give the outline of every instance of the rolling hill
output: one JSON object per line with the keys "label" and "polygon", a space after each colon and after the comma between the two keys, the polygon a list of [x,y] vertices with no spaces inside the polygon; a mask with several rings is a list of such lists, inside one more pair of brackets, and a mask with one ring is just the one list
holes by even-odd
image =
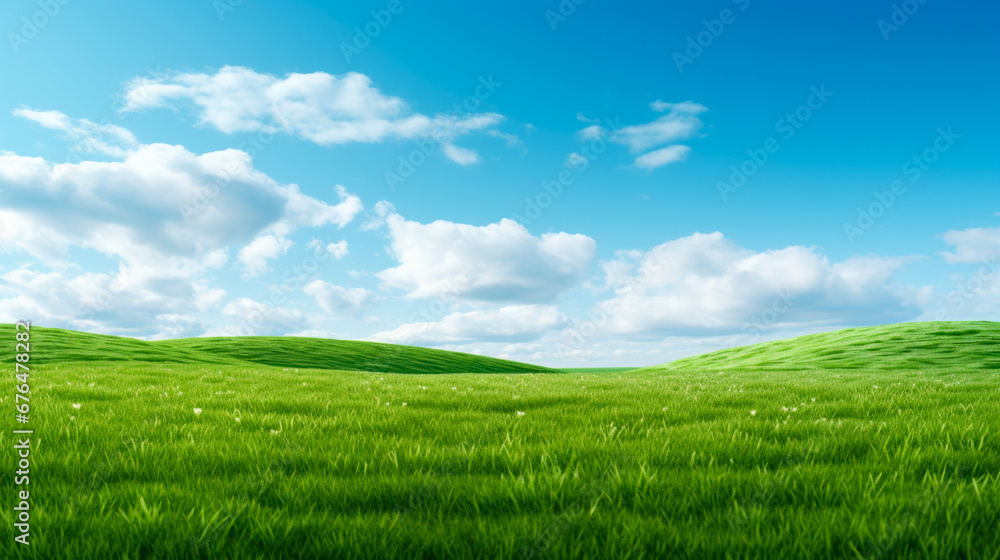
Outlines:
{"label": "rolling hill", "polygon": [[906,370],[959,367],[977,370],[1000,369],[1000,322],[921,322],[839,330],[723,350],[679,360],[639,371],[661,370],[791,370],[814,369],[859,369]]}
{"label": "rolling hill", "polygon": [[[124,361],[135,362],[232,365],[259,364],[279,367],[402,373],[491,373],[556,372],[549,368],[500,359],[449,351],[380,343],[297,337],[225,337],[146,341],[129,338],[34,326],[30,329],[31,362],[35,364]],[[12,324],[0,324],[0,338],[14,344],[14,329]],[[0,364],[13,361],[13,353],[5,353],[0,359]]]}

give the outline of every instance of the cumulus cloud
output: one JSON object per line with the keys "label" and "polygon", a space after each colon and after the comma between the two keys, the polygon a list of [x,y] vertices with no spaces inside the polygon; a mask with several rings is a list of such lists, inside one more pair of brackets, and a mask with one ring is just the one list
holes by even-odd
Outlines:
{"label": "cumulus cloud", "polygon": [[[229,262],[231,251],[237,251],[237,262],[249,276],[265,271],[267,260],[284,253],[291,243],[286,236],[302,227],[345,226],[362,210],[360,199],[339,186],[335,191],[340,202],[332,204],[305,194],[294,184],[281,184],[253,168],[249,154],[233,149],[197,155],[180,146],[138,144],[122,154],[123,160],[53,164],[41,158],[0,151],[0,192],[4,193],[0,216],[0,250],[26,252],[58,272],[47,273],[19,270],[0,276],[0,315],[9,320],[27,312],[50,325],[137,336],[192,333],[200,324],[190,318],[219,302],[226,292],[212,287],[202,278]],[[68,274],[77,265],[70,260],[79,252],[94,252],[117,261],[117,274]],[[31,115],[33,120],[70,133],[84,121],[64,121],[59,113]],[[37,286],[53,289],[26,289],[25,278],[38,276]],[[107,303],[94,304],[95,292]]]}
{"label": "cumulus cloud", "polygon": [[920,314],[921,291],[892,283],[892,276],[910,260],[905,258],[856,257],[840,262],[831,262],[814,248],[795,246],[759,252],[743,248],[717,232],[710,234],[697,234],[664,243],[647,253],[624,252],[616,259],[604,265],[609,284],[614,286],[614,296],[599,306],[609,317],[601,326],[609,332],[640,335],[685,334],[718,334],[744,332],[751,326],[773,328],[898,322],[913,319]]}
{"label": "cumulus cloud", "polygon": [[0,276],[0,323],[26,319],[48,326],[59,326],[80,330],[139,337],[157,338],[199,335],[205,325],[195,318],[197,314],[213,307],[226,295],[224,290],[211,288],[204,282],[178,278],[151,278],[132,273],[124,268],[116,274],[96,273],[68,274],[64,272],[39,272],[28,269],[17,269]]}
{"label": "cumulus cloud", "polygon": [[220,249],[247,244],[263,232],[283,236],[303,226],[346,225],[361,211],[360,199],[339,189],[340,203],[333,205],[302,193],[296,185],[282,185],[252,167],[249,154],[234,149],[197,155],[180,146],[154,144],[142,146],[121,162],[87,162],[54,165],[40,158],[0,153],[0,185],[5,197],[0,219],[8,224],[0,243],[18,245],[46,262],[59,257],[71,246],[93,249],[146,268],[161,268],[184,259],[198,258]]}
{"label": "cumulus cloud", "polygon": [[302,288],[304,292],[313,297],[317,304],[327,313],[337,316],[358,316],[376,299],[376,295],[371,291],[361,288],[346,288],[328,283],[321,280],[316,280]]}
{"label": "cumulus cloud", "polygon": [[314,238],[307,245],[319,254],[326,254],[331,255],[338,260],[342,258],[349,253],[347,240],[342,240],[329,243],[324,247],[321,241]]}
{"label": "cumulus cloud", "polygon": [[444,221],[425,224],[407,220],[396,213],[386,217],[391,242],[390,253],[401,265],[383,271],[378,275],[387,286],[404,290],[410,298],[440,298],[509,303],[544,303],[552,301],[561,293],[579,283],[595,254],[596,244],[593,239],[581,234],[547,233],[537,237],[532,235],[521,225],[509,218],[483,227]]}
{"label": "cumulus cloud", "polygon": [[356,142],[373,143],[391,139],[432,138],[442,143],[446,156],[466,166],[479,160],[473,151],[452,145],[452,140],[475,131],[490,129],[504,119],[502,115],[491,113],[425,115],[411,111],[403,99],[382,93],[366,75],[354,72],[339,75],[317,72],[307,74],[291,73],[282,78],[243,67],[224,66],[215,73],[181,73],[168,77],[136,78],[126,84],[124,111],[133,111],[167,106],[176,100],[195,104],[201,124],[215,128],[225,133],[266,131],[292,134],[321,145],[336,145]]}
{"label": "cumulus cloud", "polygon": [[380,200],[375,204],[366,221],[361,227],[362,230],[369,231],[377,230],[385,225],[387,217],[396,213],[394,205],[388,201]]}
{"label": "cumulus cloud", "polygon": [[272,235],[265,235],[256,238],[252,242],[241,249],[238,255],[238,260],[245,270],[244,277],[256,276],[268,271],[267,261],[287,253],[288,249],[293,245],[292,241]]}
{"label": "cumulus cloud", "polygon": [[438,321],[409,323],[401,325],[394,330],[377,333],[370,338],[375,341],[402,344],[435,344],[488,341],[526,342],[537,338],[552,329],[564,326],[567,322],[567,318],[553,306],[535,305],[516,305],[502,307],[496,310],[476,311],[449,314]]}
{"label": "cumulus cloud", "polygon": [[958,263],[976,263],[986,261],[995,261],[1000,255],[1000,228],[974,228],[963,230],[954,230],[946,232],[943,237],[946,242],[955,248],[953,252],[943,252],[946,261],[953,264]]}

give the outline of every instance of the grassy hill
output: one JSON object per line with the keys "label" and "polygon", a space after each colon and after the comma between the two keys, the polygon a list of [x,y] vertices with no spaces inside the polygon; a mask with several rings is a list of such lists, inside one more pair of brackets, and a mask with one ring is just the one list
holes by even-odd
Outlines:
{"label": "grassy hill", "polygon": [[[31,363],[40,364],[123,361],[161,363],[238,365],[257,364],[281,367],[400,373],[490,373],[553,372],[557,370],[534,365],[463,353],[391,344],[296,337],[226,337],[181,339],[149,342],[136,339],[33,326],[31,330]],[[0,340],[14,341],[13,324],[0,324]],[[0,364],[13,361],[13,354],[5,353],[0,358]]]}
{"label": "grassy hill", "polygon": [[979,370],[1000,369],[1000,322],[922,322],[839,330],[724,350],[679,360],[645,370],[749,370],[852,369],[908,370],[958,367]]}

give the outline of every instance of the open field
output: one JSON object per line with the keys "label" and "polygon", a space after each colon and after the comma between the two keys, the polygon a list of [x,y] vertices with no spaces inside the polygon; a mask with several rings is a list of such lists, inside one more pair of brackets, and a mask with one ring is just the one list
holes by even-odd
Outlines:
{"label": "open field", "polygon": [[[128,346],[105,358],[82,334],[53,330],[32,339],[32,555],[49,559],[145,558],[1000,558],[1000,373],[995,356],[997,323],[886,326],[865,338],[842,332],[795,354],[798,343],[775,346],[771,358],[759,349],[665,367],[615,373],[464,373],[448,375],[376,373],[300,367],[253,362],[245,350],[213,350],[211,340],[135,344],[142,361],[127,361]],[[8,504],[0,524],[5,558],[25,553],[13,544],[13,512]],[[5,465],[14,465],[9,420],[4,420]],[[2,486],[11,505],[13,489],[11,468],[4,466]],[[873,347],[851,346],[874,335],[893,344]],[[840,357],[837,364],[812,359],[818,355]],[[1,398],[10,407],[14,392],[9,388]],[[13,341],[9,325],[0,334]]]}

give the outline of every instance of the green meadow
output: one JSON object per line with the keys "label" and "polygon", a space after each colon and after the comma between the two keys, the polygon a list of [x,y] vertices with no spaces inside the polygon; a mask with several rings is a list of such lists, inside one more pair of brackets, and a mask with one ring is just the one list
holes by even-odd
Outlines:
{"label": "green meadow", "polygon": [[412,559],[673,558],[1000,558],[1000,323],[910,323],[834,332],[713,353],[652,368],[561,371],[478,356],[389,345],[293,338],[216,338],[148,342],[36,327],[31,329],[31,546],[15,545],[14,421],[13,326],[0,325],[8,383],[0,396],[4,405],[1,547],[5,558],[85,559],[260,558]]}

